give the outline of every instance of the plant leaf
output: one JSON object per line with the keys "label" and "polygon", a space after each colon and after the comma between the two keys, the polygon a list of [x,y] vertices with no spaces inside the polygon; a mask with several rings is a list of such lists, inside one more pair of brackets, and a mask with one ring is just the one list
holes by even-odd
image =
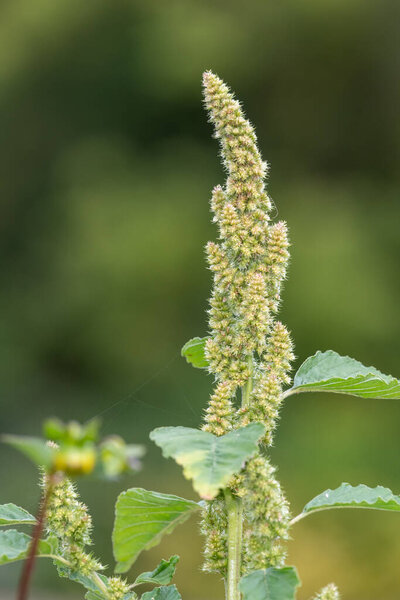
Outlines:
{"label": "plant leaf", "polygon": [[[69,578],[72,581],[81,584],[87,591],[85,595],[85,600],[108,600],[109,596],[102,587],[109,591],[109,578],[102,574],[97,572],[95,572],[90,575],[86,575],[70,568],[60,565],[58,567],[58,572],[60,576]],[[124,600],[134,599],[135,595],[134,594],[124,595]]]}
{"label": "plant leaf", "polygon": [[199,510],[200,506],[195,502],[172,495],[163,494],[138,488],[132,488],[120,494],[116,504],[116,514],[112,538],[114,556],[117,562],[116,572],[122,573],[128,570],[142,551],[151,548],[159,543],[163,535],[168,534],[179,524],[184,522],[194,511]]}
{"label": "plant leaf", "polygon": [[45,440],[38,438],[25,436],[9,435],[8,434],[1,437],[2,441],[12,446],[25,455],[36,464],[48,468],[51,466],[54,453],[54,449],[48,446]]}
{"label": "plant leaf", "polygon": [[315,355],[308,358],[300,367],[295,376],[292,388],[285,392],[285,396],[304,391],[318,391],[342,393],[365,398],[379,398],[400,399],[400,381],[389,375],[383,374],[373,367],[367,367],[355,359],[341,356],[332,350],[324,352],[318,351]]}
{"label": "plant leaf", "polygon": [[25,524],[36,524],[36,519],[32,515],[22,508],[12,503],[8,503],[6,504],[0,505],[0,526],[8,525]]}
{"label": "plant leaf", "polygon": [[242,577],[239,584],[243,600],[295,600],[296,588],[301,584],[295,567],[272,568],[272,567],[267,569],[260,569]]}
{"label": "plant leaf", "polygon": [[[8,529],[10,530],[0,531],[0,565],[5,564],[26,558],[27,557],[31,541],[31,537],[14,529]],[[46,540],[40,540],[38,547],[37,556],[47,556],[52,554],[53,549],[51,543]]]}
{"label": "plant leaf", "polygon": [[154,589],[154,590],[150,592],[146,592],[141,596],[141,600],[182,600],[180,595],[175,585],[164,587],[158,587]]}
{"label": "plant leaf", "polygon": [[306,504],[301,514],[292,520],[293,524],[311,513],[336,508],[360,508],[400,512],[400,496],[394,495],[390,489],[380,486],[371,488],[363,484],[358,485],[354,487],[347,483],[342,483],[339,487],[333,490],[329,489],[321,493]]}
{"label": "plant leaf", "polygon": [[265,427],[260,423],[252,423],[246,426],[228,433],[222,436],[216,436],[208,432],[185,427],[165,427],[154,429],[149,436],[162,450],[164,456],[174,458],[183,468],[184,477],[193,480],[193,487],[203,499],[212,500],[228,483],[232,475],[240,471],[245,461],[256,452],[258,441],[265,432]]}
{"label": "plant leaf", "polygon": [[207,368],[209,364],[207,359],[205,356],[205,345],[208,338],[206,337],[203,338],[197,337],[191,339],[182,347],[181,354],[182,357],[186,358],[187,362],[191,364],[196,368]]}
{"label": "plant leaf", "polygon": [[138,585],[144,583],[150,583],[160,585],[166,585],[170,583],[175,573],[176,567],[179,560],[179,556],[174,555],[167,561],[163,559],[159,564],[153,571],[149,572],[145,572],[138,576],[133,585]]}

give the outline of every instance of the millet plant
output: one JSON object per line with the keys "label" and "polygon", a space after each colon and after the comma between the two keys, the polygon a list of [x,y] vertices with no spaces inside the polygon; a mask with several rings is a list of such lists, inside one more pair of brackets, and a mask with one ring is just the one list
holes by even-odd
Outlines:
{"label": "millet plant", "polygon": [[[214,378],[214,389],[205,412],[202,428],[162,427],[151,432],[150,437],[162,450],[164,456],[174,458],[201,498],[199,502],[139,488],[130,488],[117,499],[112,543],[116,564],[116,576],[101,575],[102,565],[85,549],[90,540],[91,521],[86,507],[80,503],[70,477],[95,468],[96,459],[86,464],[80,453],[85,446],[85,433],[71,438],[63,427],[47,428],[47,441],[12,437],[7,439],[42,466],[43,500],[36,519],[17,506],[9,504],[0,506],[0,525],[31,524],[35,526],[33,538],[10,528],[0,535],[0,564],[23,558],[32,566],[35,555],[51,557],[61,574],[85,586],[87,600],[136,600],[138,585],[153,584],[153,590],[142,593],[141,600],[177,600],[181,597],[175,585],[170,585],[178,559],[174,556],[130,582],[119,575],[129,570],[141,552],[152,547],[194,512],[200,512],[204,545],[204,571],[218,573],[224,579],[226,600],[294,600],[300,582],[295,568],[287,565],[285,544],[295,523],[314,512],[335,508],[360,508],[400,511],[400,498],[386,488],[344,484],[333,490],[326,490],[310,501],[299,515],[293,517],[268,455],[275,431],[282,402],[291,395],[303,392],[336,392],[367,398],[400,398],[400,381],[333,351],[318,352],[303,362],[292,381],[289,372],[294,355],[290,333],[277,318],[289,257],[288,233],[285,221],[271,222],[271,203],[264,185],[267,168],[260,155],[254,131],[228,87],[214,73],[206,72],[203,79],[205,104],[219,142],[227,176],[226,185],[214,187],[211,206],[219,234],[218,241],[207,244],[207,260],[214,277],[209,312],[209,335],[205,338],[194,338],[185,344],[181,353],[193,366],[208,371]],[[108,447],[109,466],[117,476],[130,452],[120,441],[119,450]],[[313,598],[321,600],[339,600],[338,588],[331,582]],[[26,575],[26,567],[18,600],[26,598]],[[76,459],[67,460],[72,443]]]}

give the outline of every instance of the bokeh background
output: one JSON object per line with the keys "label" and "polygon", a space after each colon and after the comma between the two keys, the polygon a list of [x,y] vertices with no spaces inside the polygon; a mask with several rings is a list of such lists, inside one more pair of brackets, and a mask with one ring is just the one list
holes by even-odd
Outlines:
{"label": "bokeh background", "polygon": [[[294,334],[298,363],[318,349],[333,349],[400,376],[399,179],[400,139],[400,43],[399,30],[400,4],[395,0],[262,0],[200,1],[3,0],[0,9],[0,157],[1,205],[0,382],[1,432],[38,434],[45,416],[84,420],[101,414],[104,434],[115,432],[148,446],[144,472],[114,484],[86,481],[79,487],[95,518],[95,552],[112,567],[110,539],[114,501],[119,491],[133,485],[196,498],[178,468],[147,441],[149,430],[160,425],[198,426],[212,385],[208,376],[187,366],[178,354],[187,338],[206,333],[206,310],[211,281],[202,252],[206,241],[215,237],[208,206],[211,188],[225,179],[202,105],[201,73],[211,68],[233,86],[257,130],[263,155],[271,165],[269,190],[276,206],[276,216],[289,222],[293,247],[282,317]],[[400,493],[400,403],[311,393],[287,400],[272,456],[295,514],[315,494],[344,481],[387,486]],[[393,600],[400,595],[400,519],[394,515],[364,511],[334,511],[312,517],[295,527],[288,560],[298,566],[303,582],[298,599],[305,600],[326,583],[336,580],[347,600]],[[176,580],[184,599],[213,600],[224,596],[219,577],[200,573],[201,542],[194,519],[138,560],[136,572],[152,568],[161,558],[177,552],[182,556]],[[0,457],[0,502],[13,501],[34,511],[38,500],[35,469],[22,457],[2,445]],[[57,578],[52,566],[41,562],[34,580],[35,598],[82,598],[80,587]],[[12,598],[21,564],[1,568],[0,598]]]}

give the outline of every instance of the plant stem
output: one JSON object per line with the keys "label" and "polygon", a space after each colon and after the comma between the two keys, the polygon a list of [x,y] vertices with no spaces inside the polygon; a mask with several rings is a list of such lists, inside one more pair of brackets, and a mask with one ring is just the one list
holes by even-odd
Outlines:
{"label": "plant stem", "polygon": [[224,493],[227,510],[228,520],[228,569],[226,581],[226,600],[240,600],[240,594],[238,585],[240,577],[241,557],[241,547],[242,537],[241,533],[242,527],[242,511],[241,500],[234,497],[229,489],[226,489]]}
{"label": "plant stem", "polygon": [[105,585],[97,572],[93,572],[90,577],[93,583],[102,591],[103,595],[108,599],[109,595],[106,585]]}
{"label": "plant stem", "polygon": [[46,516],[46,512],[49,498],[54,484],[54,474],[49,476],[49,480],[45,491],[40,503],[36,524],[34,528],[33,534],[28,556],[24,564],[20,579],[17,597],[17,600],[26,600],[28,596],[30,582],[33,572],[38,547]]}
{"label": "plant stem", "polygon": [[[226,600],[240,600],[239,582],[241,575],[242,549],[243,523],[243,504],[241,499],[233,496],[232,492],[228,488],[224,492],[227,511],[228,523],[228,562],[226,584]],[[242,389],[242,407],[248,406],[253,386],[253,379],[252,375],[253,363],[252,356],[248,356],[248,364],[251,374],[245,385]]]}

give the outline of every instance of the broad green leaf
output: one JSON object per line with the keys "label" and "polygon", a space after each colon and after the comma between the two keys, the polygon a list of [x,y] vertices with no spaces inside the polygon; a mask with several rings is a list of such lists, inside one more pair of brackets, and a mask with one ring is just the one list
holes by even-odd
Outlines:
{"label": "broad green leaf", "polygon": [[[9,529],[11,530],[0,531],[0,565],[27,558],[31,541],[31,537],[14,529]],[[48,556],[52,555],[53,549],[51,543],[46,540],[40,540],[38,547],[37,556]]]}
{"label": "broad green leaf", "polygon": [[8,525],[27,524],[35,524],[36,520],[32,515],[22,508],[16,505],[11,503],[0,505],[0,526]]}
{"label": "broad green leaf", "polygon": [[208,338],[206,337],[202,338],[196,337],[189,340],[183,347],[181,351],[181,356],[186,358],[187,362],[192,364],[196,368],[207,368],[209,364],[205,356],[205,345]]}
{"label": "broad green leaf", "polygon": [[251,423],[251,424],[218,437],[208,432],[184,427],[165,427],[154,429],[149,436],[162,450],[165,457],[173,457],[183,468],[184,477],[193,480],[193,487],[203,499],[212,500],[228,483],[231,477],[240,471],[246,460],[256,452],[258,440],[263,436],[265,429],[261,423]]}
{"label": "broad green leaf", "polygon": [[153,591],[144,593],[141,597],[141,600],[182,600],[180,595],[175,585],[164,587],[156,587]]}
{"label": "broad green leaf", "polygon": [[333,490],[329,489],[323,492],[311,500],[304,508],[301,514],[296,517],[292,520],[292,524],[300,520],[311,513],[336,508],[360,508],[400,512],[400,496],[394,495],[390,489],[380,486],[371,488],[363,484],[358,485],[354,487],[347,483],[342,483],[341,486]]}
{"label": "broad green leaf", "polygon": [[128,570],[142,551],[151,548],[159,543],[163,535],[168,534],[179,524],[184,522],[192,513],[200,508],[197,503],[172,495],[163,494],[138,488],[132,488],[120,494],[116,504],[116,513],[112,539],[114,556],[117,562],[116,572],[122,573]]}
{"label": "broad green leaf", "polygon": [[150,583],[160,585],[166,585],[170,583],[175,573],[176,567],[179,560],[179,556],[174,555],[167,561],[162,559],[159,564],[153,571],[149,572],[145,572],[138,576],[133,585],[138,585],[144,583]]}
{"label": "broad green leaf", "polygon": [[295,600],[296,588],[301,584],[296,569],[293,567],[274,568],[270,568],[257,570],[241,578],[239,585],[243,600]]}
{"label": "broad green leaf", "polygon": [[400,399],[400,381],[389,375],[385,375],[373,367],[367,367],[355,359],[341,356],[332,350],[324,352],[319,351],[313,356],[306,359],[295,375],[292,388],[285,392],[285,397],[295,393],[310,391],[318,391],[342,393],[367,398],[379,398]]}
{"label": "broad green leaf", "polygon": [[54,452],[53,448],[49,447],[46,441],[40,438],[12,435],[3,435],[1,438],[2,441],[12,446],[28,457],[31,460],[38,465],[48,468],[52,465],[52,460]]}

